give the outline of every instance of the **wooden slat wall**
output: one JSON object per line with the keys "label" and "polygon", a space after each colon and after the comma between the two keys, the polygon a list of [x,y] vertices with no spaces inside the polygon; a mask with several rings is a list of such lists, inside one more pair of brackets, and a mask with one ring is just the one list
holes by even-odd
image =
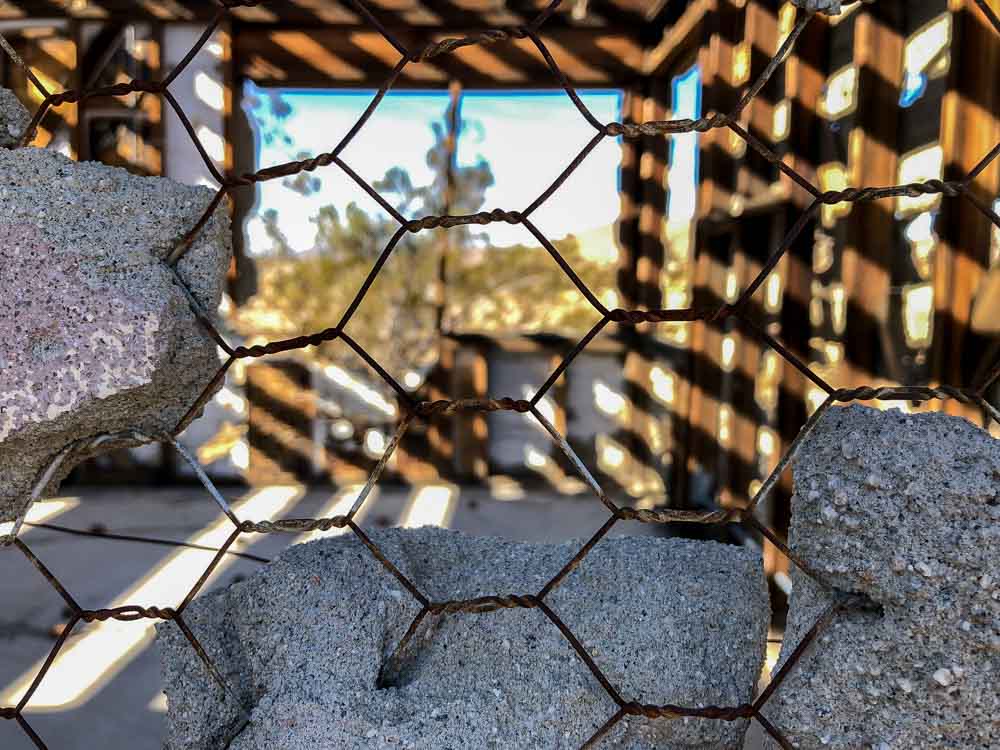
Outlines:
{"label": "wooden slat wall", "polygon": [[[664,259],[662,228],[666,195],[664,190],[668,144],[662,137],[646,137],[640,139],[623,141],[622,173],[621,177],[622,207],[618,224],[620,255],[619,282],[620,304],[630,309],[654,309],[662,306],[660,282]],[[662,451],[656,449],[661,439],[658,434],[670,421],[664,407],[651,397],[649,384],[658,349],[652,326],[642,325],[635,328],[621,327],[615,332],[624,345],[625,396],[628,402],[628,421],[613,438],[627,450],[629,465],[622,473],[637,478],[637,483],[658,493],[663,490],[639,479],[647,471],[661,478],[670,469],[662,464]],[[629,123],[667,117],[668,93],[663,81],[652,81],[646,86],[628,90],[623,107],[623,116]]]}
{"label": "wooden slat wall", "polygon": [[[32,145],[39,147],[58,147],[73,158],[84,160],[101,160],[146,175],[160,174],[162,167],[162,103],[159,97],[145,94],[126,98],[104,97],[50,107],[42,120]],[[61,21],[52,27],[33,25],[4,34],[51,93],[96,86],[127,80],[130,76],[112,66],[106,66],[107,54],[118,46],[123,25],[108,24],[85,35],[84,22]],[[41,105],[42,96],[17,67],[2,54],[0,61],[0,84],[12,89],[31,111]],[[146,70],[139,77],[155,80],[160,74],[161,25],[147,24],[141,40],[141,58],[134,61]],[[101,154],[95,149],[91,135],[92,114],[107,121],[119,119],[128,126],[129,135],[106,144]],[[95,78],[103,69],[105,78]]]}
{"label": "wooden slat wall", "polygon": [[[746,410],[757,417],[748,436],[752,473],[740,477],[740,498],[751,497],[785,451],[807,417],[806,396],[808,383],[800,373],[754,336],[747,335],[743,344],[749,351],[744,360],[754,391],[746,395]],[[805,209],[802,192],[756,151],[748,148],[741,177],[743,199],[761,204],[758,214],[740,220],[742,243],[748,250],[739,288],[750,284],[770,255],[781,245]],[[780,340],[792,353],[807,362],[809,337],[808,316],[812,230],[808,224],[753,298],[748,314],[759,325]],[[801,98],[799,90],[802,69],[808,66],[799,50],[810,41],[803,40],[750,105],[746,125],[752,135],[790,163],[801,161],[801,147],[790,137],[802,125],[794,106]],[[746,37],[751,50],[750,81],[756,80],[794,26],[798,14],[789,3],[756,1],[749,4]],[[787,508],[792,489],[790,472],[785,472],[776,488],[756,512],[762,520],[782,534],[788,522]],[[769,541],[761,539],[767,573],[787,572],[789,562]],[[776,118],[783,110],[791,121],[786,134],[776,131]],[[822,23],[812,23],[808,32],[814,38]],[[770,202],[761,202],[761,194],[771,196]]]}
{"label": "wooden slat wall", "polygon": [[[851,364],[850,383],[840,383],[846,387],[873,383],[877,374],[884,373],[898,380],[898,341],[889,327],[890,272],[895,241],[891,200],[854,204],[847,222],[847,241],[843,261],[843,278],[848,300],[847,331],[844,339],[847,360]],[[895,185],[898,173],[898,155],[896,151],[903,53],[902,10],[897,2],[866,7],[856,13],[854,57],[858,72],[856,121],[850,137],[848,171],[852,185]]]}
{"label": "wooden slat wall", "polygon": [[[997,350],[984,337],[973,333],[969,327],[972,304],[988,266],[992,223],[967,200],[945,199],[939,221],[941,241],[936,250],[934,265],[935,310],[933,376],[936,381],[953,385],[970,386],[994,363],[984,358]],[[953,21],[952,59],[942,111],[941,142],[944,153],[945,179],[962,179],[1000,140],[1000,86],[997,81],[997,72],[1000,68],[1000,36],[972,0],[952,0],[949,4]],[[974,195],[990,206],[1000,193],[1000,160],[996,160],[969,186]],[[949,412],[963,414],[975,420],[976,414],[950,401],[946,407]]]}
{"label": "wooden slat wall", "polygon": [[[28,66],[32,68],[48,90],[58,92],[76,85],[77,49],[72,30],[66,23],[49,27],[30,27],[19,31],[5,32],[5,36]],[[75,130],[79,121],[78,104],[66,104],[58,108],[50,108],[38,128],[35,145],[46,146],[53,142],[68,142],[71,155],[76,155]],[[0,54],[0,85],[12,89],[33,114],[44,98],[18,67],[9,60],[5,54]]]}
{"label": "wooden slat wall", "polygon": [[[125,168],[134,173],[144,175],[159,175],[163,173],[164,136],[163,113],[164,103],[159,95],[144,94],[127,97],[101,97],[84,100],[78,106],[78,121],[74,136],[77,158],[84,160],[97,160]],[[154,80],[160,77],[162,65],[163,24],[145,23],[131,27],[123,23],[73,22],[74,42],[80,52],[70,86],[77,88],[92,88],[135,78]],[[108,121],[120,118],[120,136],[102,149],[93,143],[92,131],[95,122]],[[116,56],[121,54],[130,28],[136,36],[135,54],[129,54],[125,66],[115,65]]]}
{"label": "wooden slat wall", "polygon": [[247,368],[246,394],[249,405],[249,422],[248,439],[250,451],[250,464],[248,479],[252,482],[263,484],[292,481],[311,476],[314,447],[313,427],[316,417],[317,401],[308,368],[296,361],[258,362]]}
{"label": "wooden slat wall", "polygon": [[[817,17],[799,42],[798,49],[746,112],[745,126],[818,187],[820,183],[820,167],[843,162],[849,186],[897,184],[900,155],[906,145],[900,123],[903,44],[932,10],[891,1],[862,7],[836,22]],[[839,206],[829,212],[833,223],[810,222],[773,275],[780,281],[780,312],[770,311],[767,285],[749,307],[750,314],[836,387],[889,383],[924,384],[903,335],[900,286],[913,280],[893,200]],[[765,359],[760,347],[750,337],[737,337],[734,372],[724,373],[719,355],[724,330],[697,325],[690,348],[688,470],[701,468],[714,475],[723,504],[745,496],[792,440],[823,392],[784,363],[776,413],[755,402],[752,387]],[[718,133],[702,139],[700,217],[695,273],[694,305],[715,304],[724,299],[731,271],[742,290],[812,198],[753,152],[734,154]],[[941,239],[935,258],[936,327],[932,352],[938,364],[930,381],[966,385],[985,370],[988,343],[968,332],[970,308],[988,261],[990,223],[966,201],[943,197],[937,226]],[[1000,139],[997,36],[971,0],[951,0],[954,23],[948,91],[941,114],[947,179],[961,179]],[[696,3],[678,25],[698,37],[706,93],[703,111],[727,108],[726,67],[732,62],[731,41],[724,32],[727,8],[743,6],[745,24],[737,38],[751,47],[751,79],[765,66],[790,25],[779,1],[751,0],[746,3]],[[831,122],[817,111],[830,75],[850,63],[857,67],[856,106]],[[998,192],[1000,166],[995,163],[975,182],[975,195],[991,204]],[[756,440],[759,427],[772,428],[777,447],[772,457],[761,455]],[[720,446],[719,417],[723,403],[732,408],[730,441]],[[788,515],[782,504],[792,489],[786,476],[772,520],[780,528]],[[776,109],[786,106],[791,124],[784,138],[774,132]],[[732,218],[734,194],[748,211]],[[920,107],[935,107],[933,90]],[[974,417],[951,402],[945,408]],[[662,59],[674,63],[664,44]],[[732,183],[732,164],[738,168],[736,184]],[[846,331],[840,327],[846,304]]]}
{"label": "wooden slat wall", "polygon": [[[764,350],[756,337],[746,335],[736,326],[732,333],[736,343],[735,367],[746,376],[735,378],[731,391],[731,401],[739,418],[735,428],[733,451],[740,459],[730,465],[727,483],[735,503],[742,504],[750,497],[752,484],[762,478],[757,449],[759,428],[768,418],[757,402],[756,383]],[[739,65],[740,78],[733,81],[741,89],[756,80],[777,48],[777,20],[775,8],[753,0],[746,5],[741,28],[733,41],[736,58],[729,61]],[[773,233],[771,211],[764,209],[751,215],[734,217],[734,251],[730,266],[735,282],[727,292],[727,301],[731,301],[757,277],[771,248],[769,243],[760,241]],[[770,192],[773,168],[726,130],[727,146],[736,164],[736,179],[730,201],[738,201],[731,210]],[[775,92],[779,80],[768,85],[743,113],[741,124],[757,137],[769,142],[774,102],[781,98]],[[755,304],[755,316],[761,305]]]}
{"label": "wooden slat wall", "polygon": [[[692,354],[688,411],[689,417],[688,452],[685,468],[694,482],[690,499],[695,500],[706,480],[714,480],[720,495],[724,490],[724,445],[719,446],[720,410],[724,376],[720,360],[723,335],[720,327],[714,324],[698,323],[692,326],[690,347]],[[709,306],[724,297],[726,281],[725,267],[729,256],[729,237],[708,232],[709,226],[700,221],[694,239],[692,305],[696,307]],[[703,94],[702,112],[714,109],[726,112],[736,101],[727,82],[729,72],[720,52],[723,29],[728,29],[718,14],[723,10],[719,7],[703,21],[702,42],[697,59],[702,72]],[[702,219],[710,214],[719,192],[728,193],[730,188],[725,177],[729,160],[725,153],[715,148],[719,142],[719,131],[714,131],[699,137],[701,183],[698,198],[698,219]]]}

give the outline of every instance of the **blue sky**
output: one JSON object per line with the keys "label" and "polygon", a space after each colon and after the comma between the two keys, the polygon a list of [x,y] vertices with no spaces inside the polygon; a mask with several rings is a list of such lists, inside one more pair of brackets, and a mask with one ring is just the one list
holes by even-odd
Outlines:
{"label": "blue sky", "polygon": [[[497,183],[487,192],[485,208],[524,209],[555,179],[595,133],[563,92],[472,92],[465,93],[461,110],[465,124],[457,155],[460,163],[472,163],[483,157],[489,162]],[[386,96],[373,116],[343,153],[344,160],[370,183],[380,178],[390,167],[401,166],[409,172],[415,184],[427,184],[433,179],[424,157],[434,141],[431,123],[442,120],[448,105],[447,92],[393,92]],[[621,147],[618,139],[605,139],[552,198],[532,216],[541,231],[554,238],[612,224],[619,213],[618,181]],[[258,143],[259,168],[298,158],[301,151],[311,155],[331,149],[356,121],[373,96],[372,91],[348,92],[284,90],[280,94],[291,110],[279,127],[293,142]],[[378,205],[335,166],[316,171],[323,184],[319,193],[304,198],[277,180],[260,185],[257,211],[278,210],[281,227],[295,250],[308,250],[316,235],[310,220],[322,205],[346,206],[352,200],[366,210],[379,211]],[[601,122],[620,119],[621,97],[618,91],[582,92],[581,98]],[[522,242],[536,244],[523,227],[492,225],[487,229],[492,243],[501,246]],[[262,103],[248,110],[253,122],[270,116],[267,94],[249,84],[247,93]],[[266,251],[270,246],[259,219],[251,219],[248,228],[253,252]]]}

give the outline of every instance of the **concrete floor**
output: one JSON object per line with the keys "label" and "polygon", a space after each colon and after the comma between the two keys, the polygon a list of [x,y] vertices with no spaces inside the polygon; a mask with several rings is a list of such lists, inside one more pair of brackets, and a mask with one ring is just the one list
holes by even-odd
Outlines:
{"label": "concrete floor", "polygon": [[[27,720],[51,750],[89,750],[102,747],[158,750],[162,747],[164,702],[160,693],[158,656],[145,622],[77,625],[26,712]],[[607,512],[593,496],[565,497],[553,492],[529,492],[518,500],[500,500],[488,490],[437,485],[426,489],[383,488],[364,505],[362,526],[437,523],[472,533],[528,541],[554,541],[591,536],[607,518]],[[213,557],[207,552],[72,536],[34,527],[22,532],[22,539],[85,609],[126,604],[176,606]],[[217,545],[231,530],[208,495],[197,487],[164,489],[73,489],[68,503],[50,506],[48,522],[84,530],[98,524],[111,532],[189,541],[197,539]],[[66,605],[22,555],[9,549],[1,553],[0,608],[0,705],[12,705],[23,691],[33,669],[53,647],[56,628],[67,619]],[[267,488],[224,492],[232,503],[246,503],[241,518],[312,517],[346,512],[357,490],[331,491]],[[274,534],[242,536],[233,549],[270,558],[301,537]],[[254,571],[261,563],[227,556],[225,568],[208,585],[223,586]],[[0,749],[28,750],[35,747],[13,721],[0,721]],[[622,523],[612,534],[655,534],[649,525]]]}

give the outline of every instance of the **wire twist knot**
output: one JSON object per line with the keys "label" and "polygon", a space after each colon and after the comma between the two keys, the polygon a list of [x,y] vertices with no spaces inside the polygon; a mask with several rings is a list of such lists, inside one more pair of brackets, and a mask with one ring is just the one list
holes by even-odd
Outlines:
{"label": "wire twist knot", "polygon": [[524,38],[526,33],[522,26],[510,31],[495,29],[487,30],[476,34],[463,37],[446,38],[437,42],[430,42],[410,57],[413,62],[423,62],[442,55],[450,53],[462,47],[480,44],[488,45],[514,38]]}
{"label": "wire twist knot", "polygon": [[327,531],[333,528],[341,529],[347,527],[350,523],[350,517],[342,515],[318,519],[284,519],[276,521],[244,521],[239,524],[239,531],[246,533],[299,533],[315,531]]}
{"label": "wire twist knot", "polygon": [[520,413],[527,413],[532,409],[530,401],[521,399],[517,400],[506,397],[499,399],[472,399],[425,401],[418,404],[415,408],[417,414],[424,417],[462,412],[483,412],[512,411]]}
{"label": "wire twist knot", "polygon": [[125,622],[131,622],[144,619],[158,619],[170,621],[176,619],[178,613],[173,608],[145,607],[132,605],[115,608],[83,611],[79,615],[80,620],[86,623],[99,622],[110,620]]}
{"label": "wire twist knot", "polygon": [[488,596],[465,600],[458,600],[432,603],[427,606],[428,613],[435,615],[462,613],[471,613],[480,614],[503,609],[514,609],[518,608],[531,609],[536,608],[540,600],[534,595],[507,595],[503,596]]}
{"label": "wire twist knot", "polygon": [[747,512],[740,508],[724,509],[712,511],[695,511],[679,509],[659,509],[655,510],[647,509],[620,508],[616,513],[617,517],[623,520],[634,520],[644,523],[677,523],[716,524],[741,523]]}
{"label": "wire twist knot", "polygon": [[655,136],[696,132],[703,133],[716,128],[723,127],[729,124],[730,118],[726,115],[719,113],[696,119],[687,118],[663,121],[649,121],[641,123],[632,123],[612,122],[607,124],[604,129],[605,134],[612,137],[622,136],[627,139],[633,139],[645,136]]}
{"label": "wire twist knot", "polygon": [[505,222],[509,224],[520,224],[523,220],[522,214],[517,211],[507,211],[500,209],[495,209],[491,211],[467,215],[447,215],[429,216],[410,221],[406,225],[406,230],[414,234],[425,229],[450,228],[462,225],[488,225],[492,223]]}
{"label": "wire twist knot", "polygon": [[752,717],[755,713],[753,706],[749,704],[731,707],[708,706],[700,708],[694,707],[690,708],[672,705],[665,705],[659,706],[642,704],[633,701],[622,705],[621,710],[624,714],[632,716],[642,716],[646,718],[655,719],[663,718],[670,719],[685,717],[693,717],[732,721]]}

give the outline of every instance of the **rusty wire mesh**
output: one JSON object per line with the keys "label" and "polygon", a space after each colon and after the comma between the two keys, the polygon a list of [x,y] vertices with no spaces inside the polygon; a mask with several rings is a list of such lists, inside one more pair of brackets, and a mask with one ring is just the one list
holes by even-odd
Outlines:
{"label": "rusty wire mesh", "polygon": [[[24,513],[2,542],[21,551],[66,603],[71,615],[31,684],[15,706],[0,707],[0,718],[14,721],[39,749],[48,747],[24,717],[24,711],[71,633],[81,623],[151,619],[176,623],[218,686],[236,701],[223,676],[185,622],[184,613],[224,557],[241,534],[293,533],[348,528],[421,606],[391,658],[400,658],[422,622],[429,616],[463,613],[479,614],[509,608],[538,609],[560,632],[618,708],[589,738],[581,738],[583,748],[593,747],[626,716],[663,720],[690,717],[728,721],[754,719],[785,750],[794,747],[761,711],[836,612],[866,606],[865,598],[839,590],[796,556],[774,531],[756,517],[755,508],[766,498],[823,415],[835,404],[861,400],[925,402],[951,399],[977,407],[1000,425],[1000,411],[985,399],[986,390],[1000,378],[1000,361],[971,388],[908,386],[834,388],[746,313],[746,305],[822,205],[933,194],[968,200],[999,228],[1000,217],[968,187],[1000,154],[1000,142],[961,180],[923,182],[822,192],[739,124],[739,116],[784,61],[814,14],[805,10],[768,65],[730,114],[716,113],[697,119],[601,124],[586,107],[541,40],[539,30],[562,2],[553,0],[530,24],[428,43],[418,49],[408,49],[385,28],[361,0],[348,1],[399,53],[400,59],[367,108],[333,150],[306,160],[291,162],[240,175],[223,175],[211,160],[169,86],[191,62],[233,8],[268,4],[266,0],[214,0],[218,13],[183,59],[161,81],[135,80],[106,87],[50,93],[1,35],[0,45],[44,97],[20,142],[28,145],[49,108],[98,96],[126,96],[139,91],[162,96],[173,109],[220,187],[202,215],[165,261],[173,270],[228,193],[258,184],[335,164],[400,224],[337,325],[315,333],[252,347],[231,347],[177,275],[197,317],[228,358],[170,434],[147,436],[132,431],[123,437],[146,442],[167,442],[177,448],[233,525],[233,531],[179,605],[172,607],[123,606],[111,609],[85,610],[17,535],[24,524]],[[626,326],[672,322],[720,322],[730,318],[770,347],[827,395],[745,507],[700,511],[668,509],[640,510],[616,505],[537,405],[581,351],[610,323]],[[738,706],[650,705],[639,696],[624,696],[546,600],[617,522],[741,524],[764,537],[830,594],[832,603],[818,618],[755,700]],[[635,138],[707,131],[718,128],[728,128],[811,196],[812,201],[737,301],[709,309],[610,310],[605,307],[529,217],[552,195],[605,137]],[[608,519],[541,590],[529,594],[506,593],[466,600],[433,601],[389,560],[354,520],[414,419],[465,412],[530,412],[609,511]],[[531,399],[490,399],[417,401],[345,331],[348,324],[403,235],[424,230],[498,222],[522,225],[533,235],[602,318],[569,352]],[[406,68],[467,46],[502,43],[511,39],[530,39],[581,116],[594,127],[596,134],[547,189],[523,211],[496,210],[461,216],[442,215],[407,220],[340,157]],[[240,520],[195,460],[174,438],[197,416],[236,360],[264,357],[341,339],[397,393],[407,412],[349,512],[331,517],[266,521]],[[38,479],[31,500],[38,499],[63,460],[114,436],[102,436],[65,447]],[[984,0],[974,0],[999,34],[1000,19]],[[249,707],[239,706],[248,722]]]}

